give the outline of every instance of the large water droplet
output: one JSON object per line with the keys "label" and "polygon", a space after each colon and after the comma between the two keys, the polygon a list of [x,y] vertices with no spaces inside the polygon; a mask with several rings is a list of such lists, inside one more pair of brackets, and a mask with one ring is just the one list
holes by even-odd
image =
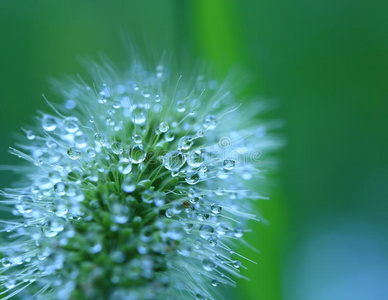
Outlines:
{"label": "large water droplet", "polygon": [[221,213],[222,209],[222,208],[219,204],[215,203],[211,205],[211,210],[214,214],[218,214]]}
{"label": "large water droplet", "polygon": [[135,106],[133,110],[132,111],[132,120],[134,124],[138,124],[140,125],[145,123],[146,121],[146,113],[144,108],[139,106]]}
{"label": "large water droplet", "polygon": [[200,178],[199,174],[195,172],[189,172],[191,173],[187,173],[185,177],[185,180],[188,184],[193,185],[199,182]]}
{"label": "large water droplet", "polygon": [[88,140],[86,135],[82,134],[80,135],[78,135],[74,137],[74,143],[76,147],[81,148],[81,149],[86,147],[87,146],[87,142]]}
{"label": "large water droplet", "polygon": [[204,159],[200,150],[194,150],[196,151],[192,151],[187,154],[187,162],[190,166],[195,168],[200,166],[203,164],[204,160]]}
{"label": "large water droplet", "polygon": [[142,142],[142,137],[139,135],[133,135],[133,137],[132,137],[134,142],[137,144],[143,143]]}
{"label": "large water droplet", "polygon": [[114,154],[118,155],[123,153],[123,148],[120,142],[116,141],[113,141],[111,145],[111,149]]}
{"label": "large water droplet", "polygon": [[196,294],[195,296],[195,300],[206,300],[206,298],[201,294]]}
{"label": "large water droplet", "polygon": [[65,129],[66,131],[70,133],[74,133],[74,132],[78,131],[79,127],[79,123],[78,118],[74,117],[69,117],[64,120]]}
{"label": "large water droplet", "polygon": [[121,158],[119,162],[118,163],[118,168],[119,172],[125,175],[130,173],[132,170],[132,164],[130,160],[126,158]]}
{"label": "large water droplet", "polygon": [[57,127],[57,119],[50,115],[44,115],[42,118],[42,128],[46,131],[50,131],[48,132],[54,131]]}
{"label": "large water droplet", "polygon": [[122,183],[122,189],[127,193],[131,193],[136,190],[136,185],[134,181],[131,177],[127,176],[128,177],[125,177]]}
{"label": "large water droplet", "polygon": [[146,151],[145,151],[143,146],[139,144],[135,145],[131,148],[131,159],[132,163],[137,164],[138,164],[144,161],[146,157]]}
{"label": "large water droplet", "polygon": [[236,260],[234,261],[233,262],[233,266],[236,268],[240,268],[242,264],[241,263],[240,261]]}
{"label": "large water droplet", "polygon": [[70,159],[75,160],[79,158],[80,158],[81,154],[81,151],[73,147],[72,147],[68,149],[67,153]]}
{"label": "large water droplet", "polygon": [[165,216],[168,218],[172,218],[174,215],[174,214],[171,209],[167,209],[165,212]]}
{"label": "large water droplet", "polygon": [[186,108],[183,101],[178,101],[177,104],[177,111],[179,112],[183,112],[187,109]]}
{"label": "large water droplet", "polygon": [[223,163],[224,169],[229,170],[233,169],[235,165],[235,161],[230,159],[227,159],[223,161]]}
{"label": "large water droplet", "polygon": [[168,153],[163,157],[163,164],[167,170],[176,171],[180,169],[185,163],[186,162],[186,158],[185,154],[180,151],[172,151]]}
{"label": "large water droplet", "polygon": [[16,281],[13,279],[9,279],[5,281],[4,284],[5,288],[8,289],[13,289],[16,285]]}
{"label": "large water droplet", "polygon": [[30,130],[26,132],[26,136],[28,140],[34,140],[36,136],[34,132]]}
{"label": "large water droplet", "polygon": [[240,226],[236,226],[234,229],[233,235],[238,238],[241,238],[243,236],[244,232],[244,228]]}
{"label": "large water droplet", "polygon": [[204,121],[203,126],[206,130],[212,130],[216,127],[217,123],[216,118],[214,115],[210,115],[206,116]]}
{"label": "large water droplet", "polygon": [[57,195],[62,196],[66,194],[66,190],[65,192],[66,187],[65,183],[61,182],[59,182],[54,185],[54,190]]}
{"label": "large water droplet", "polygon": [[152,203],[154,200],[154,192],[150,190],[146,190],[142,193],[141,197],[143,202],[147,203],[148,204]]}
{"label": "large water droplet", "polygon": [[96,153],[94,148],[88,148],[87,151],[87,155],[92,158],[96,156]]}
{"label": "large water droplet", "polygon": [[194,142],[193,141],[192,137],[188,136],[183,136],[179,141],[178,145],[178,149],[187,150],[192,146]]}
{"label": "large water droplet", "polygon": [[97,133],[94,135],[94,139],[97,145],[101,146],[105,146],[107,141],[106,136],[101,133]]}
{"label": "large water droplet", "polygon": [[164,122],[160,123],[160,124],[158,128],[160,132],[164,133],[168,131],[169,130],[169,126],[167,122]]}
{"label": "large water droplet", "polygon": [[214,232],[214,228],[208,225],[202,225],[200,228],[200,233],[199,233],[201,237],[207,240],[211,237]]}
{"label": "large water droplet", "polygon": [[10,259],[8,257],[4,257],[3,259],[2,257],[2,265],[5,267],[9,267],[11,264]]}
{"label": "large water droplet", "polygon": [[127,206],[118,204],[116,203],[117,204],[113,204],[111,208],[112,220],[115,222],[119,224],[123,224],[126,223],[129,219],[129,209]]}
{"label": "large water droplet", "polygon": [[164,192],[155,192],[154,195],[154,202],[155,206],[160,207],[164,205],[165,203],[165,196],[166,196]]}
{"label": "large water droplet", "polygon": [[150,90],[146,89],[144,89],[141,91],[141,95],[145,98],[149,98],[151,95],[151,94]]}
{"label": "large water droplet", "polygon": [[169,131],[165,133],[164,138],[167,142],[170,142],[174,140],[175,138],[175,136],[173,132]]}
{"label": "large water droplet", "polygon": [[215,269],[217,265],[216,264],[213,260],[206,258],[205,258],[202,263],[204,270],[209,271],[211,271]]}

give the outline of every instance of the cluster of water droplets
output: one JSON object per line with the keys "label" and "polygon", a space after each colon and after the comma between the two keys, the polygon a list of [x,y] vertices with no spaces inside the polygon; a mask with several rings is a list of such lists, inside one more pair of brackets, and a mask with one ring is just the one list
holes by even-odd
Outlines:
{"label": "cluster of water droplets", "polygon": [[[44,299],[172,299],[174,294],[180,299],[216,299],[218,284],[235,285],[234,277],[241,277],[242,261],[249,261],[231,248],[238,240],[243,238],[245,219],[256,219],[251,213],[250,200],[262,197],[246,190],[246,181],[255,177],[257,170],[251,162],[242,161],[235,155],[256,150],[260,142],[264,148],[275,147],[266,137],[239,131],[235,112],[228,114],[234,102],[229,93],[212,80],[199,76],[193,81],[172,77],[165,66],[159,65],[152,71],[145,70],[140,64],[134,64],[130,71],[120,79],[101,68],[98,73],[100,77],[90,86],[82,82],[73,82],[63,96],[66,100],[63,106],[51,106],[53,113],[39,115],[37,128],[25,131],[27,143],[10,151],[30,163],[22,187],[4,190],[2,204],[10,208],[16,220],[1,221],[3,236],[9,241],[0,247],[1,257],[0,280],[5,286],[0,292],[4,300],[12,297]],[[226,148],[219,140],[230,134],[233,142]]]}

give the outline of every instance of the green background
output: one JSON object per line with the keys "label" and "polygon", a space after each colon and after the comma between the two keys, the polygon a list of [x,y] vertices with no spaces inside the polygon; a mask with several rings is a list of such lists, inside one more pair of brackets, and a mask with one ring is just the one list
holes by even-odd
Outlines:
{"label": "green background", "polygon": [[[281,107],[272,114],[286,122],[283,132],[289,144],[281,151],[279,173],[275,177],[276,186],[272,190],[272,200],[258,203],[259,209],[271,225],[251,224],[256,230],[247,239],[261,250],[260,255],[241,248],[242,253],[257,261],[258,265],[251,265],[245,274],[251,278],[249,282],[241,281],[238,288],[228,290],[228,299],[265,300],[339,300],[388,299],[388,216],[387,212],[388,190],[387,120],[388,112],[388,5],[388,1],[332,0],[313,1],[299,0],[271,0],[115,1],[77,1],[1,0],[0,5],[0,165],[16,164],[18,160],[7,153],[7,147],[16,143],[13,133],[21,132],[20,128],[32,123],[36,109],[46,109],[41,93],[50,94],[47,78],[84,72],[76,57],[97,57],[102,51],[116,63],[128,60],[122,36],[128,36],[142,51],[150,48],[163,49],[213,61],[216,73],[222,77],[233,65],[240,65],[252,78],[250,94],[278,100]],[[7,172],[0,172],[0,188],[8,187],[15,177]]]}

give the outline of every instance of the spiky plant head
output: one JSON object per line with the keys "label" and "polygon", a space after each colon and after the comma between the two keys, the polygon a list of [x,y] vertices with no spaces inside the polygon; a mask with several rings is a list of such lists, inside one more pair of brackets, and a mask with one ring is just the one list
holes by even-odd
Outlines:
{"label": "spiky plant head", "polygon": [[222,299],[215,288],[218,284],[235,286],[235,277],[240,277],[241,257],[234,249],[236,244],[243,242],[246,220],[256,218],[252,211],[252,200],[266,198],[255,191],[247,191],[247,182],[254,180],[256,186],[263,181],[259,154],[275,149],[279,145],[278,141],[269,135],[270,123],[257,124],[254,118],[266,105],[240,106],[229,90],[232,81],[228,80],[221,84],[193,70],[187,76],[176,73],[161,64],[146,68],[136,59],[125,72],[118,72],[107,63],[90,68],[93,79],[88,83],[78,79],[56,85],[64,105],[51,105],[52,113],[39,113],[35,129],[25,131],[27,142],[10,151],[27,161],[28,165],[19,169],[24,178],[17,187],[4,190],[2,208],[11,210],[15,219],[1,221],[2,232],[0,280],[3,284],[0,293],[2,299],[127,299]]}

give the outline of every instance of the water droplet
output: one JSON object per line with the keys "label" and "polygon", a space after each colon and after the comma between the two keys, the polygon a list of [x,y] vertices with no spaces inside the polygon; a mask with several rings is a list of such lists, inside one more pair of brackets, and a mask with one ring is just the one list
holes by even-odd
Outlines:
{"label": "water droplet", "polygon": [[52,221],[50,224],[50,230],[54,232],[60,232],[64,230],[64,225],[61,223],[56,221]]}
{"label": "water droplet", "polygon": [[174,204],[171,209],[172,212],[176,215],[180,214],[182,211],[182,204]]}
{"label": "water droplet", "polygon": [[197,133],[197,137],[203,137],[205,134],[204,130],[198,130]]}
{"label": "water droplet", "polygon": [[90,123],[94,123],[95,121],[95,120],[93,115],[89,117],[89,121]]}
{"label": "water droplet", "polygon": [[221,187],[217,187],[216,191],[215,189],[215,194],[220,196],[224,195],[225,190],[223,190],[225,189]]}
{"label": "water droplet", "polygon": [[210,238],[209,240],[209,244],[211,247],[215,247],[217,244],[217,239],[213,238]]}
{"label": "water droplet", "polygon": [[121,106],[121,105],[120,101],[116,100],[115,99],[112,103],[112,107],[115,109],[119,109]]}
{"label": "water droplet", "polygon": [[221,213],[222,209],[222,208],[219,204],[215,203],[211,205],[211,210],[214,214],[218,214]]}
{"label": "water droplet", "polygon": [[136,189],[136,185],[134,181],[131,177],[127,176],[128,177],[125,177],[122,183],[122,188],[124,192],[128,193],[132,193]]}
{"label": "water droplet", "polygon": [[30,130],[26,132],[26,136],[28,140],[34,140],[36,136],[34,132],[31,130]]}
{"label": "water droplet", "polygon": [[192,173],[187,173],[185,177],[185,180],[188,184],[193,185],[199,182],[200,178],[199,174],[195,172],[190,172]]}
{"label": "water droplet", "polygon": [[168,209],[165,211],[165,215],[167,218],[171,218],[175,215],[174,214],[171,210],[172,209]]}
{"label": "water droplet", "polygon": [[144,161],[146,157],[146,151],[145,151],[143,146],[139,144],[135,145],[131,148],[131,159],[132,163],[137,164],[138,164]]}
{"label": "water droplet", "polygon": [[161,98],[159,94],[158,94],[156,95],[155,96],[155,102],[158,103],[161,101]]}
{"label": "water droplet", "polygon": [[208,225],[202,225],[200,228],[200,233],[199,233],[201,237],[207,240],[209,240],[214,232],[214,228]]}
{"label": "water droplet", "polygon": [[118,163],[118,169],[120,173],[125,175],[130,173],[132,170],[132,164],[130,160],[126,158],[121,158],[119,162]]}
{"label": "water droplet", "polygon": [[151,94],[150,90],[146,89],[145,89],[141,91],[141,95],[145,98],[149,98],[151,95]]}
{"label": "water droplet", "polygon": [[172,171],[176,171],[180,169],[185,163],[186,162],[186,158],[185,154],[180,151],[172,151],[168,153],[163,157],[163,164],[165,168]]}
{"label": "water droplet", "polygon": [[209,214],[203,212],[199,212],[198,214],[197,212],[197,220],[202,221],[208,220],[210,216],[209,215]]}
{"label": "water droplet", "polygon": [[201,294],[196,294],[195,296],[195,300],[206,300],[206,298]]}
{"label": "water droplet", "polygon": [[99,243],[90,248],[90,253],[95,254],[99,253],[102,249],[102,245]]}
{"label": "water droplet", "polygon": [[2,265],[5,267],[9,267],[11,264],[10,259],[8,257],[4,257],[3,259],[2,257]]}
{"label": "water droplet", "polygon": [[83,134],[79,135],[78,135],[74,137],[74,143],[76,147],[81,148],[81,149],[86,147],[87,145],[87,136]]}
{"label": "water droplet", "polygon": [[192,137],[188,136],[184,136],[179,140],[178,147],[179,150],[188,150],[193,144],[194,143]]}
{"label": "water droplet", "polygon": [[157,65],[156,68],[156,77],[158,78],[162,78],[164,74],[165,70],[165,67],[162,65]]}
{"label": "water droplet", "polygon": [[96,156],[96,153],[94,149],[92,148],[88,148],[87,151],[87,155],[92,158]]}
{"label": "water droplet", "polygon": [[208,115],[207,117],[206,115],[203,125],[204,129],[208,130],[212,130],[216,127],[217,123],[216,118],[214,115]]}
{"label": "water droplet", "polygon": [[125,254],[123,252],[119,251],[114,251],[112,254],[112,260],[117,263],[123,263],[125,260]]}
{"label": "water droplet", "polygon": [[5,288],[9,289],[13,289],[16,285],[16,281],[13,279],[8,279],[8,280],[4,282],[4,284]]}
{"label": "water droplet", "polygon": [[240,268],[242,264],[241,263],[240,261],[236,260],[234,261],[233,262],[233,266],[236,268]]}
{"label": "water droplet", "polygon": [[50,131],[48,132],[54,131],[57,127],[57,119],[50,115],[44,115],[42,118],[42,128],[46,131]]}
{"label": "water droplet", "polygon": [[217,287],[219,285],[219,281],[218,281],[215,279],[213,279],[212,282],[212,286]]}
{"label": "water droplet", "polygon": [[192,197],[189,199],[190,203],[194,204],[198,203],[201,198],[202,197]]}
{"label": "water droplet", "polygon": [[75,100],[71,99],[70,99],[66,101],[64,106],[65,106],[66,109],[70,110],[74,109],[77,105],[77,102]]}
{"label": "water droplet", "polygon": [[114,154],[118,155],[123,153],[123,148],[120,142],[116,141],[113,141],[111,145],[111,149]]}
{"label": "water droplet", "polygon": [[140,125],[145,123],[146,121],[146,115],[145,110],[144,108],[139,106],[135,106],[132,111],[132,120],[134,124],[138,124]]}
{"label": "water droplet", "polygon": [[[154,195],[154,202],[155,206],[160,207],[164,205],[165,203],[165,196],[166,196],[164,192],[155,192]],[[176,213],[175,210],[174,213]]]}
{"label": "water droplet", "polygon": [[71,199],[71,200],[77,202],[81,202],[83,201],[85,197],[81,189],[75,184],[66,183],[66,189],[65,187],[66,195],[72,198]]}
{"label": "water droplet", "polygon": [[74,117],[67,117],[64,122],[65,130],[70,133],[74,133],[74,132],[78,131],[79,127],[79,123],[78,118]]}
{"label": "water droplet", "polygon": [[68,210],[66,206],[62,204],[60,204],[56,207],[55,212],[56,216],[60,217],[65,216],[68,212]]}
{"label": "water droplet", "polygon": [[44,227],[43,232],[44,230],[44,234],[45,236],[51,238],[49,237],[54,237],[58,235],[58,231],[56,231],[52,230],[49,226],[45,226],[47,227]]}
{"label": "water droplet", "polygon": [[75,160],[81,157],[81,151],[73,147],[72,147],[68,149],[67,153],[70,159]]}
{"label": "water droplet", "polygon": [[59,182],[54,185],[54,190],[57,195],[62,196],[66,194],[66,190],[65,192],[66,187],[65,183],[61,182]]}
{"label": "water droplet", "polygon": [[116,122],[115,124],[115,120],[114,117],[108,116],[110,117],[106,117],[105,122],[106,125],[109,126],[115,126]]}
{"label": "water droplet", "polygon": [[169,126],[167,122],[164,122],[160,123],[160,124],[158,128],[160,132],[164,133],[168,131],[169,130]]}
{"label": "water droplet", "polygon": [[111,208],[112,220],[118,224],[123,224],[129,221],[129,210],[128,206],[116,203],[111,206]]}
{"label": "water droplet", "polygon": [[233,233],[235,237],[240,238],[243,236],[244,232],[244,228],[240,226],[236,226],[234,229],[234,233]]}
{"label": "water droplet", "polygon": [[223,163],[224,169],[229,170],[233,169],[235,166],[235,161],[230,159],[227,159],[223,161]]}
{"label": "water droplet", "polygon": [[201,240],[198,240],[194,241],[194,247],[197,249],[201,249],[202,247],[202,241]]}
{"label": "water droplet", "polygon": [[97,145],[101,146],[105,146],[107,141],[106,137],[104,137],[106,136],[100,133],[96,133],[94,136],[94,139]]}
{"label": "water droplet", "polygon": [[187,109],[186,108],[183,101],[178,101],[177,104],[177,111],[179,112],[183,112]]}
{"label": "water droplet", "polygon": [[190,151],[187,155],[187,162],[190,166],[195,168],[200,166],[203,164],[204,160],[204,159],[200,150],[196,150],[194,151]]}
{"label": "water droplet", "polygon": [[165,133],[164,138],[167,142],[172,142],[175,138],[175,134],[174,136],[173,132],[169,131]]}
{"label": "water droplet", "polygon": [[221,222],[217,224],[216,230],[217,234],[221,235],[225,235],[229,230],[229,228],[227,224],[223,222]]}
{"label": "water droplet", "polygon": [[216,264],[213,260],[206,258],[205,258],[202,263],[203,268],[207,271],[211,271],[215,269],[217,265]]}
{"label": "water droplet", "polygon": [[150,190],[146,190],[142,193],[141,197],[143,202],[147,203],[148,204],[152,203],[154,199],[153,200],[154,196],[154,192]]}
{"label": "water droplet", "polygon": [[142,137],[139,135],[133,135],[133,137],[132,137],[134,142],[137,144],[143,143],[142,142]]}

